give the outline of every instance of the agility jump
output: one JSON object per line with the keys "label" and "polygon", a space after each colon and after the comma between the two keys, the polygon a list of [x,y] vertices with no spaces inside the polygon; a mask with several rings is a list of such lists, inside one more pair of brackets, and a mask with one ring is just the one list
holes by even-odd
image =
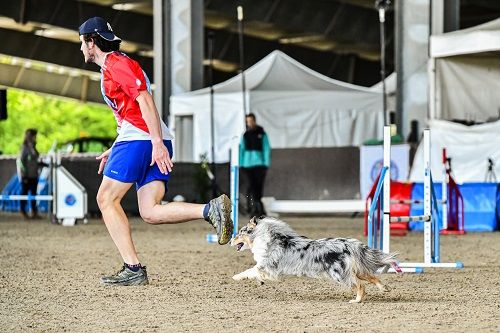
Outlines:
{"label": "agility jump", "polygon": [[[390,223],[401,222],[407,223],[408,222],[420,221],[424,223],[424,255],[423,262],[407,263],[398,264],[407,272],[422,272],[424,267],[439,268],[463,268],[463,262],[447,263],[440,262],[440,223],[441,217],[439,213],[437,205],[438,203],[433,188],[432,176],[430,166],[430,132],[428,129],[424,130],[424,214],[419,216],[411,216],[391,217],[390,208],[390,158],[391,143],[390,126],[384,126],[384,163],[376,186],[375,195],[370,207],[368,218],[368,246],[374,248],[380,249],[387,253],[390,253]],[[446,200],[441,201],[445,204],[446,206]],[[443,211],[447,210],[443,206]],[[380,218],[382,212],[382,222]]]}
{"label": "agility jump", "polygon": [[87,194],[86,190],[67,169],[61,165],[61,154],[52,152],[48,155],[50,159],[48,177],[49,189],[49,195],[34,195],[0,194],[0,201],[11,201],[26,200],[47,201],[52,209],[50,210],[52,222],[59,223],[65,226],[71,226],[75,225],[77,218],[87,224],[88,203],[87,205]]}

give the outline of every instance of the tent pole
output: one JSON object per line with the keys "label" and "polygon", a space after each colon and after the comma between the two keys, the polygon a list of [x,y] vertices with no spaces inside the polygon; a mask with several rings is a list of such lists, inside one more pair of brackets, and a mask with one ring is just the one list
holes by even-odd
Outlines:
{"label": "tent pole", "polygon": [[[244,54],[243,31],[243,7],[238,5],[237,10],[238,25],[239,45],[240,68],[241,77],[242,81],[243,107],[244,122],[245,122],[245,118],[247,114],[246,95],[246,85],[244,71]],[[246,122],[245,125],[246,127]]]}
{"label": "tent pole", "polygon": [[436,60],[431,54],[430,57],[428,61],[428,68],[427,66],[429,81],[429,108],[428,106],[429,112],[429,119],[435,119],[436,117],[436,75],[435,68]]}
{"label": "tent pole", "polygon": [[210,110],[211,132],[211,166],[213,177],[211,182],[212,192],[212,197],[217,197],[217,180],[215,160],[215,149],[214,110],[214,100],[213,77],[213,54],[214,38],[214,34],[211,30],[208,34],[208,50],[209,62],[208,79],[210,87]]}

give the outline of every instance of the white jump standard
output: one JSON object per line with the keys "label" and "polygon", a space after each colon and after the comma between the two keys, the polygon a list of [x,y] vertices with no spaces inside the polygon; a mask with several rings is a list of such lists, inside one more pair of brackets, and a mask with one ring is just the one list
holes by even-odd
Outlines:
{"label": "white jump standard", "polygon": [[[398,265],[407,271],[422,272],[424,267],[435,268],[463,268],[463,262],[447,263],[440,262],[440,223],[441,217],[437,208],[438,201],[435,196],[430,166],[430,133],[429,129],[424,130],[424,215],[418,216],[411,216],[391,217],[390,210],[390,148],[391,137],[389,126],[384,126],[384,165],[382,169],[376,189],[375,196],[369,211],[368,222],[368,246],[381,249],[386,253],[390,253],[390,223],[397,222],[411,222],[420,221],[424,223],[424,258],[423,262],[408,263],[401,263]],[[380,205],[383,212],[383,220],[374,221],[374,216],[379,200],[381,200]],[[446,204],[446,197],[439,203]],[[380,216],[380,211],[378,211],[378,216]]]}

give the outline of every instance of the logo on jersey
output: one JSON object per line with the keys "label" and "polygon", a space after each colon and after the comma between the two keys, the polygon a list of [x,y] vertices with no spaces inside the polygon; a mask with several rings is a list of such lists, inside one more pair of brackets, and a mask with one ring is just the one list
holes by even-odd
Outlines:
{"label": "logo on jersey", "polygon": [[141,85],[141,81],[138,79],[136,79],[136,85],[139,86]]}

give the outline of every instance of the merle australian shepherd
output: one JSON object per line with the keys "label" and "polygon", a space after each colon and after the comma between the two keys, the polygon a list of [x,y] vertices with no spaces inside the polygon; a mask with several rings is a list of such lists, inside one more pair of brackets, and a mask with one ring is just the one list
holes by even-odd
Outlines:
{"label": "merle australian shepherd", "polygon": [[325,278],[333,280],[346,287],[351,288],[356,292],[356,298],[349,302],[358,303],[364,300],[365,292],[364,282],[372,283],[384,292],[389,290],[375,275],[379,269],[386,271],[390,266],[399,273],[401,272],[396,260],[397,253],[387,254],[379,250],[370,248],[356,239],[350,238],[326,238],[313,240],[300,236],[285,223],[277,219],[269,217],[251,218],[250,220],[231,241],[231,246],[236,246],[238,251],[249,249],[253,254],[256,265],[232,277],[236,280],[254,279],[262,284],[264,280],[276,280],[285,275],[300,276],[305,276],[313,278]]}

